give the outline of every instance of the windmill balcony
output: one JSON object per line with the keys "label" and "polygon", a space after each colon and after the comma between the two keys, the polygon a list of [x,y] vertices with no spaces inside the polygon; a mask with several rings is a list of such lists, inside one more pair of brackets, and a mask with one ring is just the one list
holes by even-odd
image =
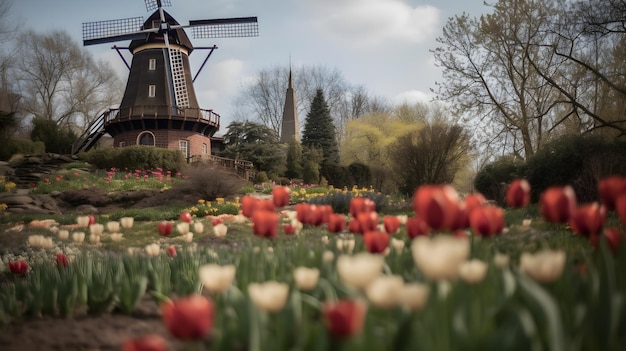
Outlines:
{"label": "windmill balcony", "polygon": [[114,137],[119,133],[136,130],[152,130],[156,129],[183,130],[195,132],[202,134],[208,137],[212,136],[219,128],[220,122],[220,115],[212,111],[198,108],[179,108],[174,106],[156,105],[146,105],[117,109],[112,109],[106,112],[104,118],[104,127],[108,133]]}

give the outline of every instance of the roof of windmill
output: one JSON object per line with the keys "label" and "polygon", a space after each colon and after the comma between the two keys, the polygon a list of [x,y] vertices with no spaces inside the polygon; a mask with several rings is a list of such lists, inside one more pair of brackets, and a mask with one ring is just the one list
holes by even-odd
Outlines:
{"label": "roof of windmill", "polygon": [[[189,55],[193,49],[193,46],[189,38],[183,28],[179,28],[171,31],[175,34],[169,36],[170,44],[180,45],[188,49]],[[163,37],[160,33],[152,33],[148,35],[147,39],[140,39],[134,40],[130,43],[129,48],[132,52],[139,47],[147,44],[160,43],[164,43]],[[154,26],[160,24],[160,14],[158,9],[144,22],[143,28],[154,28]],[[168,13],[164,10],[165,21],[171,25],[179,25],[179,23]]]}

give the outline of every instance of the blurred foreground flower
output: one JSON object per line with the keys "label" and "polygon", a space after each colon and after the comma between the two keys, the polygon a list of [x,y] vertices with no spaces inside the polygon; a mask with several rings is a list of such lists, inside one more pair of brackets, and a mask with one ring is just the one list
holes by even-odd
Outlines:
{"label": "blurred foreground flower", "polygon": [[504,228],[504,211],[500,208],[495,206],[485,205],[473,209],[469,215],[469,224],[475,234],[482,236],[490,237],[501,233]]}
{"label": "blurred foreground flower", "polygon": [[413,202],[413,207],[416,215],[424,219],[428,226],[435,230],[448,230],[453,227],[460,211],[459,206],[459,199],[457,191],[450,185],[423,185],[416,189]]}
{"label": "blurred foreground flower", "polygon": [[462,280],[469,284],[475,284],[479,283],[483,281],[486,275],[488,269],[488,265],[486,263],[476,259],[472,259],[472,260],[462,263],[459,269],[459,275]]}
{"label": "blurred foreground flower", "polygon": [[323,313],[326,327],[328,331],[333,337],[341,339],[347,338],[358,334],[362,331],[366,313],[367,312],[365,303],[360,300],[341,300],[334,302],[326,302],[323,307]]}
{"label": "blurred foreground flower", "polygon": [[288,187],[280,186],[272,189],[272,199],[274,206],[279,207],[283,207],[289,205],[290,199],[290,190]]}
{"label": "blurred foreground flower", "polygon": [[369,252],[377,254],[379,253],[383,253],[388,246],[390,240],[390,236],[387,232],[381,231],[366,231],[363,235],[363,240],[366,248]]}
{"label": "blurred foreground flower", "polygon": [[120,219],[120,223],[123,228],[130,228],[133,226],[134,222],[134,218],[132,217],[123,217],[121,218]]}
{"label": "blurred foreground flower", "polygon": [[395,216],[388,215],[383,217],[383,224],[385,231],[389,234],[394,234],[399,228],[401,223],[399,217]]}
{"label": "blurred foreground flower", "polygon": [[600,234],[604,226],[604,223],[606,219],[606,208],[598,203],[593,203],[589,204],[586,204],[579,207],[574,211],[569,221],[570,227],[576,234],[588,237]]}
{"label": "blurred foreground flower", "polygon": [[289,285],[285,283],[281,283],[274,281],[268,281],[261,283],[250,283],[248,286],[248,293],[252,302],[260,309],[269,312],[277,312],[282,309],[285,304],[286,304],[289,293]]}
{"label": "blurred foreground flower", "polygon": [[511,182],[506,191],[506,202],[509,207],[518,208],[524,207],[528,205],[530,201],[530,193],[531,189],[530,185],[528,181],[524,179],[516,179]]}
{"label": "blurred foreground flower", "polygon": [[398,275],[389,275],[383,276],[381,275],[369,284],[365,290],[367,298],[374,306],[385,309],[392,308],[396,306],[400,303],[399,294],[403,287],[404,283],[402,277]]}
{"label": "blurred foreground flower", "polygon": [[231,285],[235,277],[236,269],[234,265],[228,265],[222,266],[215,264],[207,264],[199,267],[199,278],[205,289],[210,292],[218,294],[227,290]]}
{"label": "blurred foreground flower", "polygon": [[148,256],[153,256],[151,257],[158,256],[160,252],[160,247],[158,244],[154,243],[152,244],[150,244],[145,247],[145,250]]}
{"label": "blurred foreground flower", "polygon": [[384,256],[373,254],[366,252],[355,254],[354,256],[342,255],[337,259],[337,272],[342,282],[346,285],[356,289],[363,290],[382,273],[384,262]]}
{"label": "blurred foreground flower", "polygon": [[457,277],[461,264],[466,260],[469,255],[470,250],[469,239],[466,237],[455,237],[444,235],[439,235],[432,238],[424,236],[420,236],[414,239],[411,248],[414,261],[422,273],[431,280],[450,280]]}
{"label": "blurred foreground flower", "polygon": [[310,268],[301,266],[294,269],[293,276],[294,274],[294,280],[297,288],[303,291],[308,291],[313,290],[316,286],[318,282],[320,275],[319,269],[315,268]]}
{"label": "blurred foreground flower", "polygon": [[108,232],[110,233],[119,232],[120,224],[120,222],[116,221],[110,221],[106,224]]}
{"label": "blurred foreground flower", "polygon": [[541,195],[540,202],[540,210],[542,215],[547,222],[564,223],[568,221],[576,209],[576,197],[573,188],[570,186],[560,187],[556,186],[547,188]]}
{"label": "blurred foreground flower", "polygon": [[414,283],[408,283],[403,285],[401,289],[398,293],[399,305],[403,306],[409,310],[413,311],[422,309],[426,304],[428,300],[429,294],[429,286],[426,284],[416,282]]}
{"label": "blurred foreground flower", "polygon": [[109,236],[112,241],[115,242],[120,242],[123,238],[123,234],[121,233],[111,233]]}
{"label": "blurred foreground flower", "polygon": [[176,224],[176,228],[179,234],[184,235],[190,232],[190,228],[189,223],[185,222],[181,222]]}
{"label": "blurred foreground flower", "polygon": [[83,232],[74,232],[72,236],[73,241],[77,243],[81,243],[84,241],[85,237],[85,233]]}
{"label": "blurred foreground flower", "polygon": [[552,282],[556,280],[561,276],[565,266],[566,256],[564,251],[556,250],[545,250],[533,254],[525,252],[521,254],[519,268],[520,272],[539,282],[544,283]]}
{"label": "blurred foreground flower", "polygon": [[279,215],[275,212],[270,211],[266,210],[255,210],[252,215],[253,227],[253,234],[259,236],[269,238],[276,238],[278,234],[279,220]]}
{"label": "blurred foreground flower", "polygon": [[161,305],[162,317],[169,332],[175,337],[182,340],[197,340],[204,339],[212,331],[214,320],[214,306],[212,301],[206,297],[198,294],[191,295],[166,302]]}
{"label": "blurred foreground flower", "polygon": [[626,194],[626,177],[618,176],[611,176],[598,181],[598,190],[600,198],[604,206],[610,211],[616,208],[616,202],[617,198],[623,194]]}
{"label": "blurred foreground flower", "polygon": [[69,237],[69,232],[70,231],[62,229],[64,230],[59,230],[57,233],[58,238],[61,240],[67,240]]}
{"label": "blurred foreground flower", "polygon": [[68,259],[66,255],[62,253],[58,253],[55,257],[55,261],[58,266],[61,266],[66,267],[68,263]]}

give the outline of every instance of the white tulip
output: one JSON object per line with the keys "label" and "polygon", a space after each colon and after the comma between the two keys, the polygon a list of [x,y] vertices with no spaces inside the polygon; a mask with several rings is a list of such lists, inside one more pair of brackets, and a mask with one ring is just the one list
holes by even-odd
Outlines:
{"label": "white tulip", "polygon": [[184,235],[190,232],[190,228],[189,223],[185,222],[181,222],[176,224],[176,228],[179,234]]}
{"label": "white tulip", "polygon": [[89,226],[89,222],[90,222],[89,216],[78,216],[76,219],[76,221],[79,227],[87,228]]}
{"label": "white tulip", "polygon": [[425,236],[420,236],[414,239],[411,246],[413,258],[416,264],[423,274],[430,279],[435,280],[448,280],[456,278],[458,274],[460,265],[466,260],[469,255],[470,247],[468,237],[459,238],[446,235],[439,235],[432,238]]}
{"label": "white tulip", "polygon": [[419,310],[423,308],[428,300],[430,290],[428,285],[415,282],[417,283],[409,283],[405,284],[399,292],[399,304],[404,307],[412,311]]}
{"label": "white tulip", "polygon": [[97,224],[93,224],[89,225],[90,234],[98,236],[102,234],[104,230],[104,225],[96,223]]}
{"label": "white tulip", "polygon": [[534,254],[527,253],[525,252],[521,254],[519,269],[521,273],[526,275],[538,282],[544,283],[556,281],[561,276],[564,269],[566,258],[565,252],[560,250],[545,250]]}
{"label": "white tulip", "polygon": [[52,239],[53,238],[49,238],[42,235],[32,235],[28,237],[28,242],[30,246],[34,248],[51,249],[55,247],[54,243]]}
{"label": "white tulip", "polygon": [[196,234],[200,234],[204,232],[204,227],[203,223],[199,222],[195,222],[193,225],[193,229]]}
{"label": "white tulip", "polygon": [[191,232],[187,232],[187,233],[180,236],[181,240],[187,243],[191,243],[193,240],[193,233]]}
{"label": "white tulip", "polygon": [[388,276],[379,276],[368,285],[365,291],[368,299],[374,306],[385,309],[391,308],[397,306],[399,303],[399,294],[404,284],[402,277],[397,275],[392,275]]}
{"label": "white tulip", "polygon": [[363,290],[375,279],[381,274],[384,263],[384,257],[380,255],[371,254],[368,252],[362,252],[353,256],[343,255],[338,258],[337,263],[337,272],[342,282],[348,286],[359,290]]}
{"label": "white tulip", "polygon": [[397,253],[401,253],[403,250],[405,245],[405,241],[400,239],[392,238],[391,239],[391,245]]}
{"label": "white tulip", "polygon": [[493,259],[494,265],[500,268],[506,268],[509,264],[509,260],[510,260],[508,255],[499,253],[496,253]]}
{"label": "white tulip", "polygon": [[67,240],[69,237],[69,231],[67,230],[59,230],[57,233],[58,238],[61,240]]}
{"label": "white tulip", "polygon": [[334,253],[332,252],[333,251],[325,250],[322,255],[322,261],[327,264],[332,262],[334,259]]}
{"label": "white tulip", "polygon": [[120,219],[120,223],[123,228],[130,228],[133,226],[134,222],[134,218],[132,217],[123,217],[121,218]]}
{"label": "white tulip", "polygon": [[213,227],[213,232],[215,236],[221,238],[221,237],[225,237],[227,234],[228,228],[225,224],[221,223],[214,226]]}
{"label": "white tulip", "polygon": [[158,244],[154,243],[152,244],[150,244],[145,247],[145,250],[149,257],[150,256],[158,256],[160,253],[160,247]]}
{"label": "white tulip", "polygon": [[298,288],[303,291],[309,291],[315,288],[319,280],[320,274],[319,269],[315,268],[302,267],[298,267],[294,269],[293,275],[295,283]]}
{"label": "white tulip", "polygon": [[107,222],[107,230],[111,233],[119,232],[120,224],[120,222],[116,221],[111,221]]}
{"label": "white tulip", "polygon": [[110,235],[110,239],[114,242],[118,242],[122,240],[123,238],[123,234],[121,233],[111,233]]}
{"label": "white tulip", "polygon": [[283,308],[287,301],[289,292],[289,288],[288,284],[276,282],[277,281],[267,281],[263,283],[250,283],[248,286],[248,293],[252,302],[260,309],[269,312],[278,312]]}
{"label": "white tulip", "polygon": [[486,275],[488,269],[488,265],[486,263],[476,259],[472,259],[472,260],[462,263],[459,269],[459,275],[462,280],[469,284],[476,284],[483,281]]}
{"label": "white tulip", "polygon": [[221,293],[227,290],[233,282],[235,276],[236,270],[235,266],[233,265],[220,266],[216,264],[207,264],[199,267],[199,278],[205,289],[212,293]]}
{"label": "white tulip", "polygon": [[84,241],[85,237],[85,233],[83,232],[75,232],[74,234],[73,232],[72,238],[74,242],[81,243]]}

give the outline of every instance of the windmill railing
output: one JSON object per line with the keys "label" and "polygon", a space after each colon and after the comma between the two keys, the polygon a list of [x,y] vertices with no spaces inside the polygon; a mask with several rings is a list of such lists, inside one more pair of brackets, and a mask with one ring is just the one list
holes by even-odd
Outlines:
{"label": "windmill railing", "polygon": [[202,155],[192,155],[189,160],[189,163],[193,164],[201,162],[207,164],[219,167],[235,170],[238,175],[245,179],[250,180],[254,177],[255,173],[253,163],[250,161],[238,159],[231,159],[213,155],[204,154]]}
{"label": "windmill railing", "polygon": [[212,111],[198,108],[179,108],[175,106],[153,105],[146,105],[144,106],[135,106],[127,108],[115,109],[111,109],[105,113],[105,124],[114,123],[119,121],[137,119],[149,118],[170,119],[179,119],[199,121],[203,121],[211,125],[219,126],[220,120],[220,115]]}

